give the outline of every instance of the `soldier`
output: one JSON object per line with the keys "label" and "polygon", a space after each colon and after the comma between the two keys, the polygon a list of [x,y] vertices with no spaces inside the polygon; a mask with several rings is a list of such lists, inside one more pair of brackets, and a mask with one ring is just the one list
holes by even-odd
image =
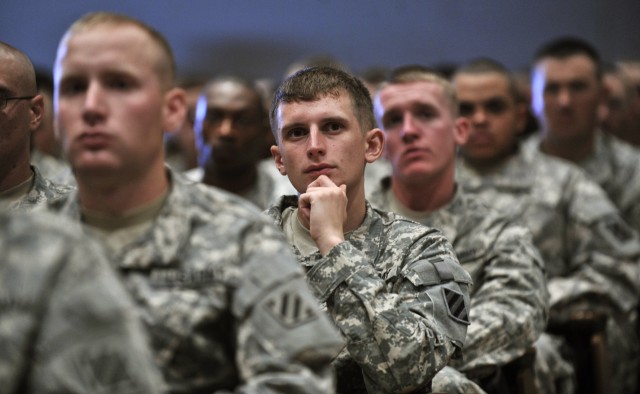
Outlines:
{"label": "soldier", "polygon": [[263,160],[266,142],[271,140],[268,115],[262,96],[254,84],[238,77],[224,76],[215,79],[206,84],[199,99],[196,114],[195,129],[200,167],[187,173],[190,178],[231,192],[249,200],[264,211],[282,195],[296,193],[288,180],[277,172],[272,160],[267,162]]}
{"label": "soldier", "polygon": [[[448,81],[428,69],[417,66],[407,66],[393,71],[390,80],[382,86],[374,102],[374,110],[378,124],[384,131],[386,136],[385,155],[393,167],[392,175],[381,180],[368,199],[374,207],[395,212],[423,224],[440,229],[451,243],[461,264],[470,274],[474,283],[471,298],[470,324],[465,342],[463,360],[453,360],[448,364],[478,382],[483,389],[492,392],[499,392],[501,382],[496,378],[501,375],[499,368],[521,356],[533,345],[546,326],[548,307],[544,266],[538,251],[533,245],[530,232],[504,213],[491,209],[465,193],[456,185],[454,177],[456,147],[467,141],[469,130],[468,120],[458,117],[458,107],[454,89]],[[435,376],[433,388],[435,392],[458,393],[472,393],[473,387],[464,387],[455,374],[447,379],[448,367]]]}
{"label": "soldier", "polygon": [[271,149],[278,171],[288,177],[300,195],[285,196],[266,212],[284,232],[301,265],[307,270],[307,278],[320,302],[328,311],[347,340],[347,348],[334,363],[338,376],[338,393],[409,392],[428,389],[432,378],[451,358],[460,356],[468,324],[470,276],[460,267],[450,244],[440,232],[389,213],[373,209],[365,200],[364,185],[365,164],[376,160],[383,153],[384,133],[375,127],[370,96],[365,86],[356,78],[342,71],[327,67],[314,67],[299,71],[284,81],[276,90],[271,113],[271,125],[277,144]]}
{"label": "soldier", "polygon": [[[458,69],[453,79],[459,102],[461,115],[469,119],[471,126],[470,138],[460,149],[460,155],[456,172],[458,181],[465,191],[481,198],[487,203],[508,211],[512,216],[520,218],[530,229],[545,262],[550,296],[550,319],[562,320],[587,311],[601,311],[609,316],[608,337],[611,349],[616,349],[613,372],[635,371],[632,361],[638,346],[632,323],[626,318],[637,308],[639,287],[637,265],[640,249],[637,235],[621,218],[617,210],[600,187],[589,179],[576,167],[566,162],[542,155],[538,150],[521,150],[518,134],[525,124],[526,109],[518,97],[513,79],[505,67],[492,60],[476,60]],[[555,368],[548,372],[557,374],[571,392],[571,365],[564,364],[564,368]],[[540,387],[540,392],[555,393],[555,387]],[[554,347],[538,346],[539,354]],[[620,384],[619,375],[614,375],[613,384]],[[543,345],[548,342],[548,336],[542,336]],[[625,341],[621,348],[615,341]],[[544,353],[539,360],[546,360]]]}
{"label": "soldier", "polygon": [[40,126],[44,112],[42,95],[37,93],[34,67],[28,57],[21,51],[0,41],[0,210],[15,210],[24,211],[36,209],[47,201],[59,198],[70,192],[72,187],[56,184],[43,177],[35,166],[30,165],[31,134]]}
{"label": "soldier", "polygon": [[62,138],[65,152],[77,178],[78,191],[51,208],[83,223],[87,232],[96,236],[107,246],[151,336],[155,358],[171,393],[231,391],[270,393],[278,392],[315,393],[331,391],[334,381],[330,361],[344,345],[329,319],[320,312],[299,268],[280,232],[251,205],[228,193],[199,184],[192,184],[164,166],[163,133],[181,126],[185,112],[183,90],[174,87],[175,66],[170,47],[159,33],[141,22],[123,15],[99,12],[86,15],[73,24],[61,40],[55,64],[56,126]]}
{"label": "soldier", "polygon": [[603,82],[603,66],[598,52],[588,42],[574,38],[560,38],[545,44],[537,51],[532,69],[532,99],[533,109],[542,127],[541,133],[531,138],[527,144],[526,149],[538,149],[545,154],[569,160],[580,167],[605,190],[611,200],[618,208],[623,219],[637,231],[640,230],[640,152],[631,145],[610,134],[604,133],[599,129],[598,107],[604,103],[605,93]]}
{"label": "soldier", "polygon": [[97,244],[84,238],[78,228],[47,212],[27,213],[0,213],[0,346],[2,353],[0,364],[0,384],[3,393],[132,393],[147,394],[163,392],[161,377],[152,359],[148,342],[138,319],[132,311],[132,303]]}

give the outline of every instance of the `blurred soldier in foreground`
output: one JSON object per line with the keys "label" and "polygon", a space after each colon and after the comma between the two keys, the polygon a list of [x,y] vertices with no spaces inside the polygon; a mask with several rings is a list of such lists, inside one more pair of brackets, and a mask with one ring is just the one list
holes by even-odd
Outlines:
{"label": "blurred soldier in foreground", "polygon": [[162,392],[161,377],[153,361],[147,340],[128,295],[96,243],[84,238],[77,227],[47,212],[10,214],[0,212],[0,343],[2,354],[0,361],[0,385],[3,393],[124,393],[149,394]]}
{"label": "blurred soldier in foreground", "polygon": [[158,32],[134,19],[112,13],[93,13],[85,16],[72,25],[61,41],[55,65],[56,126],[62,137],[65,153],[77,178],[78,192],[51,207],[84,224],[87,232],[98,236],[107,247],[134,301],[151,337],[155,357],[171,393],[195,393],[227,391],[266,393],[315,393],[331,391],[334,382],[330,361],[344,345],[328,318],[320,312],[281,233],[248,203],[220,190],[189,182],[165,167],[163,137],[165,131],[174,130],[182,124],[185,113],[184,91],[174,87],[175,64],[170,47]]}

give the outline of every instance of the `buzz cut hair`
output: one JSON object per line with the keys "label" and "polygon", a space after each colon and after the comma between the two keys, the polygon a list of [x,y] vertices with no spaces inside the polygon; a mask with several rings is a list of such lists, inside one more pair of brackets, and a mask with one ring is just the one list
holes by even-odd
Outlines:
{"label": "buzz cut hair", "polygon": [[486,57],[481,57],[470,60],[457,68],[453,75],[454,80],[459,75],[463,74],[478,75],[492,73],[498,74],[507,80],[509,92],[516,103],[525,101],[518,88],[517,82],[513,74],[505,65],[494,59]]}
{"label": "buzz cut hair", "polygon": [[426,82],[433,83],[442,87],[446,101],[447,101],[452,117],[457,117],[459,112],[457,95],[451,82],[441,73],[432,68],[417,64],[411,64],[398,67],[392,70],[389,74],[387,81],[382,84],[381,88],[387,85],[403,84],[419,82]]}
{"label": "buzz cut hair", "polygon": [[583,55],[589,58],[593,63],[595,67],[596,79],[601,80],[604,73],[603,62],[599,53],[594,46],[582,38],[570,36],[565,37],[560,37],[545,43],[535,52],[533,62],[537,63],[542,60],[547,58],[562,59],[578,55]]}
{"label": "buzz cut hair", "polygon": [[148,35],[160,50],[161,56],[156,62],[155,67],[163,86],[167,89],[174,87],[176,83],[176,63],[172,48],[166,38],[159,31],[147,24],[135,18],[122,14],[103,11],[86,13],[73,23],[68,29],[60,43],[60,47],[74,34],[89,30],[92,28],[102,26],[111,26],[115,27],[128,25],[136,27],[140,29]]}

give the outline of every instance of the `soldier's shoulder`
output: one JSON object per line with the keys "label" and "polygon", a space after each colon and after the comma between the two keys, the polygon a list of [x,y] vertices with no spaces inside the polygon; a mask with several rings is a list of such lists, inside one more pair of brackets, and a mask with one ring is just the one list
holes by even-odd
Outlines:
{"label": "soldier's shoulder", "polygon": [[218,188],[200,183],[192,182],[183,182],[180,187],[183,201],[183,208],[198,212],[198,214],[205,216],[210,216],[227,217],[231,219],[254,221],[266,221],[260,210],[252,203],[236,195]]}
{"label": "soldier's shoulder", "polygon": [[372,208],[373,221],[379,221],[387,237],[391,239],[396,239],[396,237],[401,236],[404,238],[411,238],[415,239],[427,236],[439,237],[443,236],[440,231],[435,228],[420,223],[390,211],[383,210],[376,208]]}

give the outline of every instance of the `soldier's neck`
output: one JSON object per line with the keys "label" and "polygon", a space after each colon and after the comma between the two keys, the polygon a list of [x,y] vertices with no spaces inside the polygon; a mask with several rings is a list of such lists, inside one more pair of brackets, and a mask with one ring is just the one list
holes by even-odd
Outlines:
{"label": "soldier's neck", "polygon": [[120,216],[137,208],[148,204],[169,191],[170,182],[164,167],[162,166],[151,171],[135,176],[127,176],[123,174],[102,174],[98,176],[89,176],[89,174],[76,174],[80,203],[83,208],[99,213]]}
{"label": "soldier's neck", "polygon": [[555,138],[548,134],[543,137],[539,147],[542,152],[546,154],[564,159],[576,163],[580,162],[594,153],[595,149],[595,133],[591,133],[577,138],[562,138],[564,139]]}
{"label": "soldier's neck", "polygon": [[232,171],[225,171],[209,168],[208,167],[204,169],[203,182],[208,185],[217,187],[235,194],[242,195],[249,190],[253,188],[257,181],[258,176],[257,165],[253,165]]}
{"label": "soldier's neck", "polygon": [[391,188],[396,198],[402,205],[411,210],[422,212],[432,212],[437,210],[448,204],[453,199],[455,192],[455,183],[453,174],[445,176],[440,176],[436,178],[410,182],[403,182],[397,179],[392,179]]}

